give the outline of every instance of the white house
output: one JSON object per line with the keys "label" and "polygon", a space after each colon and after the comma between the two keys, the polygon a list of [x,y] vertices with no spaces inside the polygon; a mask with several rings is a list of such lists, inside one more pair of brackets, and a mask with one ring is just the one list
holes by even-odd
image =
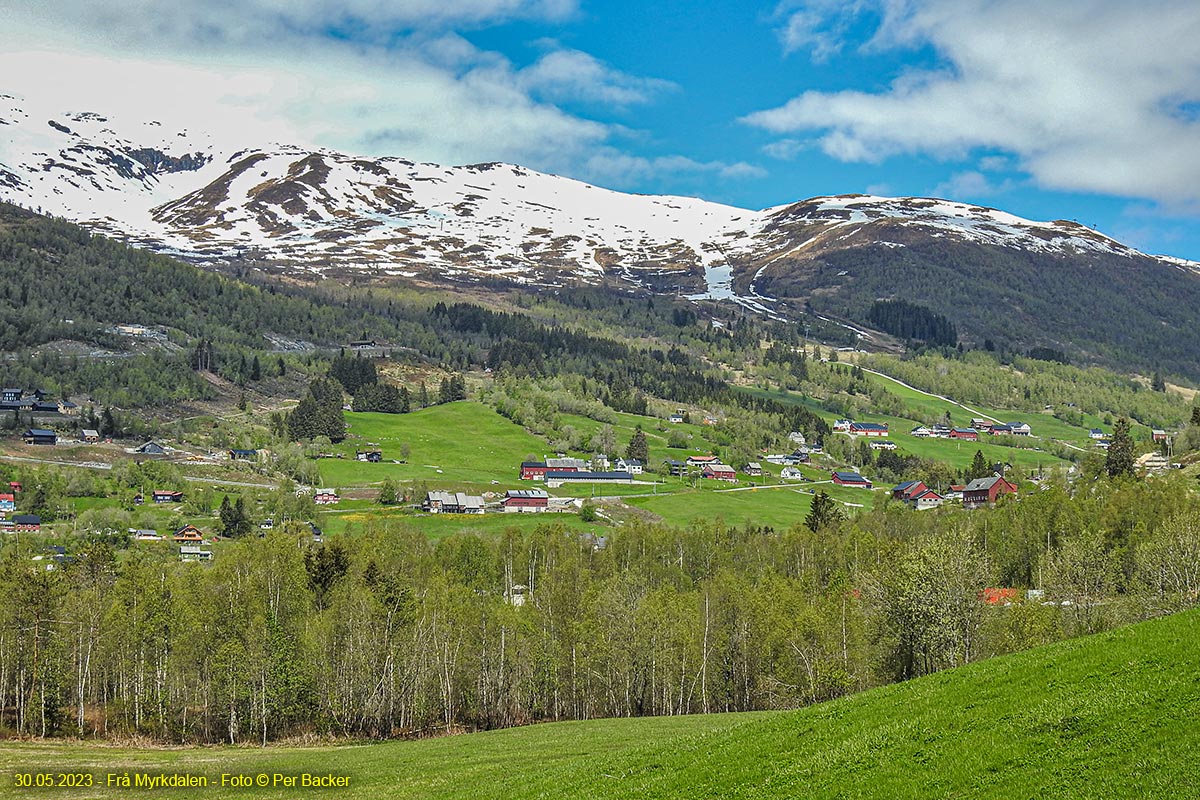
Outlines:
{"label": "white house", "polygon": [[635,475],[643,474],[644,466],[638,459],[629,459],[621,458],[616,463],[616,471],[621,472],[628,472]]}

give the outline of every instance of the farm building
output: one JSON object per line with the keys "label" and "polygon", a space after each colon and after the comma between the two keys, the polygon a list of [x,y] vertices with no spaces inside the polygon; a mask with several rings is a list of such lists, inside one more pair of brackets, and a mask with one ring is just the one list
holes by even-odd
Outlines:
{"label": "farm building", "polygon": [[966,441],[977,441],[979,437],[979,432],[973,428],[962,428],[954,427],[949,434],[949,438]]}
{"label": "farm building", "polygon": [[704,478],[709,479],[721,480],[729,482],[737,482],[737,476],[736,470],[730,466],[718,463],[706,465],[703,469],[701,474]]}
{"label": "farm building", "polygon": [[479,514],[484,513],[484,502],[482,496],[472,496],[461,492],[429,491],[423,504],[423,510],[432,513]]}
{"label": "farm building", "polygon": [[522,462],[520,469],[520,480],[545,480],[547,472],[559,472],[582,471],[588,469],[588,463],[582,459],[572,458],[551,458],[541,462]]}
{"label": "farm building", "polygon": [[538,489],[531,490],[508,490],[502,502],[503,511],[511,513],[533,513],[544,512],[548,510],[549,495],[544,490]]}
{"label": "farm building", "polygon": [[926,510],[940,506],[944,498],[921,481],[908,481],[898,485],[892,489],[892,498],[903,502],[916,510]]}
{"label": "farm building", "polygon": [[54,431],[46,429],[28,429],[23,434],[22,438],[26,444],[41,445],[55,445],[57,441],[57,436]]}
{"label": "farm building", "polygon": [[186,497],[182,491],[164,490],[154,490],[152,493],[152,501],[157,504],[174,503],[182,503]]}
{"label": "farm building", "polygon": [[962,493],[964,508],[972,509],[996,503],[1001,495],[1016,493],[1017,489],[1016,485],[998,476],[975,479],[967,484]]}
{"label": "farm building", "polygon": [[848,432],[852,435],[856,436],[877,437],[887,437],[889,432],[888,424],[855,422],[849,426]]}
{"label": "farm building", "polygon": [[874,486],[870,481],[858,473],[850,471],[835,471],[832,478],[834,484],[844,486],[870,489]]}
{"label": "farm building", "polygon": [[631,474],[627,472],[603,472],[581,471],[559,472],[547,472],[545,480],[548,487],[553,488],[570,483],[623,483],[628,484],[634,482]]}
{"label": "farm building", "polygon": [[16,531],[21,532],[35,532],[40,530],[41,526],[41,521],[39,515],[24,514],[14,515],[12,522]]}

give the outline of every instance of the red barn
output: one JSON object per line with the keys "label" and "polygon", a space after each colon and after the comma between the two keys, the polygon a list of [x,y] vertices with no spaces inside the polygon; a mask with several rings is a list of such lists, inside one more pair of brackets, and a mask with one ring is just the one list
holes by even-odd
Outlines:
{"label": "red barn", "polygon": [[1017,493],[1017,486],[1001,477],[993,476],[994,477],[976,479],[967,485],[963,490],[963,507],[971,509],[995,503],[1001,495]]}
{"label": "red barn", "polygon": [[502,503],[504,512],[521,513],[535,513],[548,511],[549,495],[543,490],[536,489],[532,490],[508,490]]}
{"label": "red barn", "polygon": [[736,471],[733,467],[722,464],[710,464],[703,467],[702,474],[703,478],[721,480],[731,482],[737,482],[737,475]]}
{"label": "red barn", "polygon": [[871,489],[873,485],[871,482],[856,472],[844,471],[839,472],[834,472],[832,477],[833,483],[843,486]]}

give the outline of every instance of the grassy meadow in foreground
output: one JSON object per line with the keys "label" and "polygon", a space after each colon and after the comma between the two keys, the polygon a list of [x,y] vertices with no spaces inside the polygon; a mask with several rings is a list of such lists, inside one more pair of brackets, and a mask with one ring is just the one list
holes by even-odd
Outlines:
{"label": "grassy meadow in foreground", "polygon": [[[137,793],[107,789],[18,789],[12,778],[18,772],[80,770],[101,782],[114,771],[185,772],[207,776],[209,789],[168,789],[170,797],[337,798],[845,798],[1192,798],[1200,781],[1200,765],[1193,756],[1200,746],[1200,658],[1193,645],[1200,632],[1200,613],[1194,611],[992,660],[797,711],[561,723],[417,741],[340,747],[129,749],[74,743],[11,743],[0,749],[0,797],[127,797]],[[306,790],[272,787],[237,790],[214,788],[222,773],[296,775],[306,771],[350,776],[350,787]]]}

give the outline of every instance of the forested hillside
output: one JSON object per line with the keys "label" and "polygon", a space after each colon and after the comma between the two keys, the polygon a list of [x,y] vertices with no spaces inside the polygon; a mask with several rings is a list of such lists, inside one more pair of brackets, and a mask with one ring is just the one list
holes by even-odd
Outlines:
{"label": "forested hillside", "polygon": [[[1190,270],[1141,257],[1099,254],[1068,258],[1058,254],[911,235],[902,247],[863,243],[822,252],[817,262],[779,265],[756,281],[758,291],[779,297],[806,297],[812,309],[871,324],[873,304],[881,297],[920,305],[947,318],[967,344],[981,349],[988,340],[996,347],[1021,354],[1039,346],[1065,352],[1075,362],[1101,365],[1120,371],[1152,371],[1156,368],[1193,379],[1200,378],[1200,276]],[[899,237],[896,231],[885,232],[893,241]]]}

